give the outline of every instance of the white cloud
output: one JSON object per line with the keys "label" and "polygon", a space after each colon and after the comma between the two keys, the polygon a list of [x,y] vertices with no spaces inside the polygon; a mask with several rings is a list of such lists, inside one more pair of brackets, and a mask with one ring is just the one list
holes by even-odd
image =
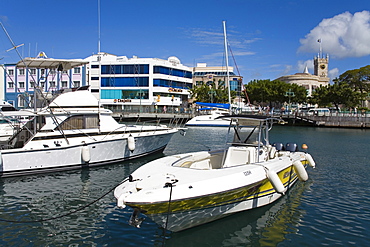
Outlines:
{"label": "white cloud", "polygon": [[304,72],[306,65],[310,74],[314,74],[314,66],[313,61],[311,58],[310,60],[302,61],[298,61],[297,68],[298,66],[298,71],[299,73],[303,73]]}
{"label": "white cloud", "polygon": [[339,75],[339,69],[337,68],[335,68],[330,70],[329,69],[328,74],[329,76],[332,80],[338,77]]}
{"label": "white cloud", "polygon": [[286,75],[290,73],[292,70],[293,66],[289,65],[285,65],[284,67],[284,71],[283,69],[282,75]]}
{"label": "white cloud", "polygon": [[319,44],[318,40],[321,39],[321,42],[323,53],[327,53],[331,56],[339,58],[356,57],[360,57],[370,55],[370,11],[364,11],[353,14],[347,12],[337,15],[332,18],[322,20],[320,24],[313,29],[304,38],[300,40],[301,45],[298,50],[300,52],[319,52]]}

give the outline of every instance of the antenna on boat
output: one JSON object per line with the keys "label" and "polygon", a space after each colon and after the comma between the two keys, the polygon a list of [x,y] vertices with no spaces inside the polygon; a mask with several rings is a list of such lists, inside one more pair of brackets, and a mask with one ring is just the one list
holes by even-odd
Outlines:
{"label": "antenna on boat", "polygon": [[13,47],[7,50],[7,52],[14,49],[17,53],[19,57],[22,57],[17,48],[24,45],[25,44],[15,45],[15,44],[11,38],[7,31],[1,21],[0,24],[3,30],[11,43]]}
{"label": "antenna on boat", "polygon": [[228,88],[229,107],[229,111],[231,111],[231,97],[230,86],[229,71],[228,54],[227,38],[226,33],[226,23],[227,22],[223,21],[224,39],[225,52],[226,64],[227,80],[226,85]]}
{"label": "antenna on boat", "polygon": [[[21,61],[26,69],[27,71],[29,68],[22,56],[19,52],[17,48],[21,46],[21,45],[16,46],[2,23],[0,21],[0,24],[2,28],[7,36],[13,47],[14,48],[8,49],[10,50],[14,49],[21,60]],[[37,91],[39,91],[41,97],[45,100],[46,100],[45,96],[36,84],[36,80],[38,85],[39,81],[35,79],[32,73],[30,73],[31,77],[32,78],[34,82],[33,86],[34,92],[33,101],[34,99],[34,108],[35,114],[37,111]],[[69,142],[63,131],[60,127],[58,123],[58,121],[54,114],[52,110],[50,110],[51,115],[54,122],[68,144],[69,144]],[[33,136],[37,131],[37,118],[38,117],[34,118],[35,123],[33,132],[34,130]]]}
{"label": "antenna on boat", "polygon": [[98,54],[100,53],[101,49],[100,33],[100,0],[98,0]]}
{"label": "antenna on boat", "polygon": [[[100,5],[100,0],[98,0],[98,54],[97,58],[99,63],[99,69],[101,66],[100,67],[101,57],[101,37],[101,21],[100,17],[101,13],[100,14],[100,9],[101,3]],[[98,121],[99,135],[101,131],[100,125],[101,115],[100,117],[101,111],[100,113],[101,101],[101,83],[99,80],[99,94],[98,99],[99,97],[98,104]],[[100,77],[99,77],[101,81],[101,71],[100,73]]]}

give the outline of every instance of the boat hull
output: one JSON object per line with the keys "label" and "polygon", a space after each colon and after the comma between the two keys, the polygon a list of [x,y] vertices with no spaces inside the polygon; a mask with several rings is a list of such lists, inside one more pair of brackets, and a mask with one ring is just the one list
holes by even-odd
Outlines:
{"label": "boat hull", "polygon": [[[228,191],[224,193],[218,193],[214,195],[201,197],[197,199],[197,202],[192,202],[188,203],[192,205],[190,210],[179,210],[178,206],[176,210],[176,202],[170,202],[170,211],[169,211],[158,214],[150,214],[146,213],[146,215],[159,225],[168,230],[175,232],[181,231],[225,217],[238,212],[245,211],[264,206],[272,203],[284,195],[284,194],[276,192],[268,179],[232,191]],[[287,173],[291,174],[285,180],[284,187],[288,191],[298,179],[294,171],[293,167],[289,167],[279,173],[279,177],[284,177]],[[181,202],[181,204],[188,204],[187,202]],[[168,209],[168,201],[165,205]],[[235,195],[231,197],[230,195]]]}
{"label": "boat hull", "polygon": [[[135,148],[132,152],[128,146],[128,133],[123,137],[118,135],[114,138],[103,139],[99,141],[95,140],[88,142],[86,137],[81,137],[81,141],[73,140],[74,144],[57,147],[55,144],[48,144],[48,147],[44,149],[16,149],[2,150],[0,154],[0,177],[7,177],[43,173],[83,168],[103,165],[141,157],[147,155],[164,150],[173,135],[178,130],[169,130],[160,132],[135,134]],[[83,156],[83,152],[88,152],[89,160],[84,160]],[[59,141],[53,138],[54,143]]]}
{"label": "boat hull", "polygon": [[[151,181],[147,180],[143,185],[140,179],[135,183],[136,178],[144,177],[140,170],[146,169],[144,167],[137,172],[132,173],[133,181],[124,183],[116,189],[115,195],[119,201],[122,194],[123,198],[124,204],[138,210],[146,215],[163,228],[175,232],[180,231],[200,225],[225,217],[231,214],[256,208],[272,203],[285,194],[293,185],[298,179],[294,166],[288,157],[284,157],[280,160],[265,162],[265,167],[272,169],[278,166],[282,167],[276,173],[278,178],[285,190],[281,194],[274,189],[273,181],[266,177],[264,170],[260,165],[251,165],[227,168],[224,172],[220,170],[191,170],[188,175],[184,174],[186,168],[167,168],[163,163],[177,163],[170,157],[165,157],[147,164],[146,170],[154,171],[158,170],[161,174],[147,176]],[[180,182],[186,177],[192,177],[196,179],[191,182],[183,184]],[[171,181],[178,181],[170,188],[160,187]],[[307,167],[308,162],[303,158],[301,158],[302,166]],[[177,156],[177,160],[184,160],[187,156]],[[140,188],[145,188],[148,184],[152,184],[152,188],[146,190]],[[302,155],[297,153],[294,159],[299,160]],[[154,196],[157,190],[159,196]],[[217,175],[217,173],[222,173],[225,175]],[[155,181],[159,186],[154,185]],[[154,198],[159,199],[154,202]],[[182,175],[178,173],[181,170]]]}
{"label": "boat hull", "polygon": [[267,195],[253,198],[250,198],[240,202],[232,203],[215,207],[207,208],[196,210],[192,210],[183,212],[146,215],[159,225],[164,228],[171,231],[176,232],[182,231],[190,228],[211,222],[228,216],[235,213],[249,210],[267,205],[279,199],[284,195],[275,192]]}

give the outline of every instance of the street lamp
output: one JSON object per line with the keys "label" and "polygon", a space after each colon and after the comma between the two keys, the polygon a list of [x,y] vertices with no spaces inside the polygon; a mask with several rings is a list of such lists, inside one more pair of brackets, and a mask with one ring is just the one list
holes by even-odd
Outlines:
{"label": "street lamp", "polygon": [[289,113],[291,108],[291,102],[290,98],[295,96],[294,92],[293,91],[292,93],[290,88],[289,91],[285,93],[285,96],[289,98],[289,105],[288,103],[289,107],[288,115],[289,117]]}

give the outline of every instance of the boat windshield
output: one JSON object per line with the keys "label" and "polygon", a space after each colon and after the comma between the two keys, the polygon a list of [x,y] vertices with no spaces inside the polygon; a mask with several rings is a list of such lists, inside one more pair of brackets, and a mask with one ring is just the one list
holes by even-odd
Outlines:
{"label": "boat windshield", "polygon": [[258,145],[259,141],[259,134],[260,130],[259,126],[249,127],[244,127],[236,126],[235,129],[234,135],[233,144],[241,144]]}

